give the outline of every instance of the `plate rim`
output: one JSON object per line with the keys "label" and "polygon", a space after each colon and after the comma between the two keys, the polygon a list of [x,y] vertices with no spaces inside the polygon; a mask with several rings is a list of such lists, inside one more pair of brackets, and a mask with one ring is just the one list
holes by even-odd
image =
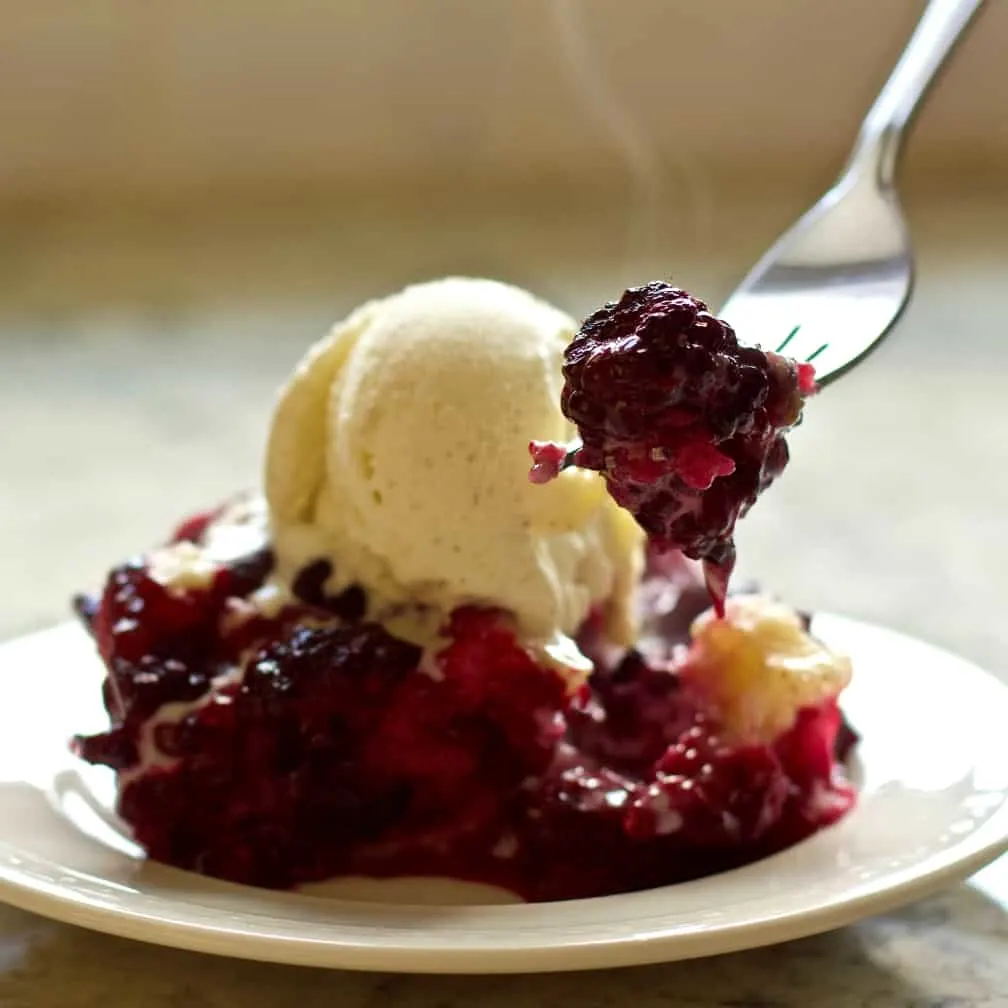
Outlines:
{"label": "plate rim", "polygon": [[[316,939],[299,935],[251,932],[224,924],[166,918],[134,908],[116,906],[86,893],[21,873],[9,863],[12,854],[60,867],[59,862],[37,857],[7,841],[0,840],[0,902],[65,923],[128,939],[185,950],[259,961],[362,971],[450,974],[561,972],[629,966],[702,957],[798,939],[847,925],[864,917],[888,911],[963,880],[1008,851],[1008,802],[1006,798],[978,827],[947,848],[875,880],[857,885],[820,906],[775,915],[769,907],[758,910],[750,918],[686,930],[581,938],[577,936],[544,944],[446,947],[397,943],[391,934],[382,942],[361,944],[331,936]],[[846,625],[877,632],[927,650],[945,660],[964,666],[1008,694],[1008,685],[992,673],[953,652],[901,632],[860,619],[824,613],[814,619],[841,633]],[[560,904],[442,907],[439,912],[464,911],[469,914],[509,915],[564,905]],[[30,647],[77,626],[69,622],[0,643],[0,655],[14,646]],[[623,901],[640,894],[629,893],[565,903],[602,904]],[[649,890],[652,896],[683,891],[683,886],[701,886],[707,879]],[[766,868],[803,844],[736,871]],[[361,905],[364,901],[341,899],[333,901],[342,906]],[[247,887],[217,882],[238,894]],[[163,865],[158,869],[188,874]],[[379,904],[365,903],[374,914]]]}
{"label": "plate rim", "polygon": [[[129,910],[119,910],[70,896],[53,886],[12,882],[0,868],[0,902],[53,920],[125,939],[193,952],[269,963],[369,972],[477,975],[486,974],[569,972],[628,967],[708,957],[801,939],[842,927],[931,895],[953,883],[962,882],[1008,850],[1008,836],[982,846],[963,858],[945,858],[926,873],[903,870],[906,877],[876,893],[853,893],[813,910],[722,925],[709,931],[617,937],[544,946],[448,949],[386,944],[366,945],[283,935],[267,936],[193,922],[180,922]],[[717,951],[703,947],[716,937]],[[651,891],[657,893],[679,887],[669,886]],[[600,899],[620,900],[620,894]]]}

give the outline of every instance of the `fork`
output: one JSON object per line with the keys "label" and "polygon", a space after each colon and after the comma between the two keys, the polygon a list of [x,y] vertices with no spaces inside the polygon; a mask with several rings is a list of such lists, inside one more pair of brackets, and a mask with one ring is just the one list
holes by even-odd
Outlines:
{"label": "fork", "polygon": [[[854,148],[837,183],[771,246],[742,281],[718,314],[734,328],[741,344],[769,349],[815,365],[816,384],[820,388],[847,372],[881,343],[908,303],[913,283],[913,259],[909,235],[896,192],[896,171],[905,131],[936,75],[985,0],[930,0],[905,49],[862,124]],[[558,471],[576,465],[581,439],[571,440],[553,463]]]}
{"label": "fork", "polygon": [[776,241],[751,270],[719,313],[738,332],[741,342],[780,352],[815,364],[817,385],[823,386],[848,371],[883,340],[909,301],[914,273],[911,243],[896,191],[896,171],[905,130],[935,76],[984,0],[930,0],[897,64],[865,118],[844,171],[827,193]]}

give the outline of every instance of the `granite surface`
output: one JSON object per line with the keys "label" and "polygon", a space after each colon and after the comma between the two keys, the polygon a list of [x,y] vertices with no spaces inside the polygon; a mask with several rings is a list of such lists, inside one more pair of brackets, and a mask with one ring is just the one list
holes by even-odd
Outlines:
{"label": "granite surface", "polygon": [[[656,209],[630,238],[618,228],[625,205],[553,200],[540,211],[505,198],[452,217],[424,200],[383,218],[367,203],[262,208],[254,215],[211,208],[34,214],[12,221],[0,260],[0,548],[0,633],[8,637],[63,619],[67,594],[98,579],[107,563],[160,536],[179,514],[256,481],[265,416],[273,386],[325,324],[359,298],[419,277],[455,271],[490,274],[525,283],[579,313],[629,279],[669,273],[716,300],[804,198],[801,193],[737,208],[716,203],[701,225]],[[871,362],[820,399],[794,440],[790,473],[750,517],[740,545],[745,566],[798,604],[846,612],[922,636],[1004,674],[1004,515],[1008,509],[1005,313],[1008,303],[1005,200],[998,193],[968,198],[910,197],[910,216],[921,253],[917,296],[901,327]],[[523,978],[442,978],[331,973],[220,959],[133,944],[0,907],[0,1004],[3,1008],[330,1005],[362,1006],[627,1004],[737,1008],[989,1008],[1008,1004],[1008,861],[1003,859],[967,884],[914,907],[819,937],[714,960],[599,973]],[[711,234],[732,243],[714,255]]]}

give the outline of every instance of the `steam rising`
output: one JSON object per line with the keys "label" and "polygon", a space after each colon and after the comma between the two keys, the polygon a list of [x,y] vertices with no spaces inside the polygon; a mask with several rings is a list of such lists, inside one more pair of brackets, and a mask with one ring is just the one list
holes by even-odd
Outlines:
{"label": "steam rising", "polygon": [[[713,209],[710,188],[698,161],[677,150],[673,164],[664,164],[660,148],[607,78],[604,64],[586,26],[584,0],[552,0],[553,19],[560,51],[573,86],[588,113],[619,156],[625,166],[633,188],[632,208],[628,217],[619,267],[634,283],[657,278],[640,274],[641,269],[651,268],[666,277],[690,256],[708,253],[707,240],[712,233]],[[674,213],[668,214],[668,184],[671,180],[678,192]],[[670,70],[668,86],[671,95],[678,83]]]}

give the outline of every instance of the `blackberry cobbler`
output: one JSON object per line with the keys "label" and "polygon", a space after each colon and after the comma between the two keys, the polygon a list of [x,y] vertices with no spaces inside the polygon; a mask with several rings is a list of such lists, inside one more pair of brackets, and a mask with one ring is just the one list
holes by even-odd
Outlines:
{"label": "blackberry cobbler", "polygon": [[[842,816],[854,801],[842,764],[854,738],[836,702],[850,678],[849,662],[810,636],[808,622],[781,603],[753,592],[728,596],[721,617],[710,610],[701,567],[683,552],[719,559],[738,510],[783,466],[781,431],[796,421],[807,382],[790,365],[739,358],[731,339],[685,294],[627,292],[618,332],[596,335],[609,323],[589,320],[577,338],[569,318],[520,291],[486,281],[457,279],[422,285],[359,309],[308,354],[282,393],[271,431],[264,494],[248,494],[184,522],[165,544],[111,571],[102,593],[76,602],[107,670],[103,693],[111,724],[105,732],[73,741],[79,756],[117,772],[119,814],[152,859],[229,880],[278,888],[340,876],[439,876],[493,884],[533,901],[588,897],[669,884],[740,866],[796,843]],[[663,413],[662,438],[674,430],[675,461],[654,471],[665,503],[645,500],[636,446],[609,451],[612,430],[630,446],[642,432],[629,399],[620,415],[615,394],[635,368],[587,341],[616,344],[648,326],[678,333],[690,359],[725,352],[714,364],[721,390],[674,354],[667,383],[684,382],[681,424]],[[608,496],[600,475],[570,468],[542,487],[528,484],[526,449],[537,429],[557,444],[572,433],[558,408],[561,356],[569,343],[564,409],[584,418],[610,382],[611,413],[581,425],[584,464],[605,460],[610,490],[632,469],[634,501],[650,540]],[[739,473],[722,500],[680,499],[716,469],[711,488]],[[497,430],[500,443],[489,463],[476,453]],[[440,497],[451,521],[424,506]]]}

